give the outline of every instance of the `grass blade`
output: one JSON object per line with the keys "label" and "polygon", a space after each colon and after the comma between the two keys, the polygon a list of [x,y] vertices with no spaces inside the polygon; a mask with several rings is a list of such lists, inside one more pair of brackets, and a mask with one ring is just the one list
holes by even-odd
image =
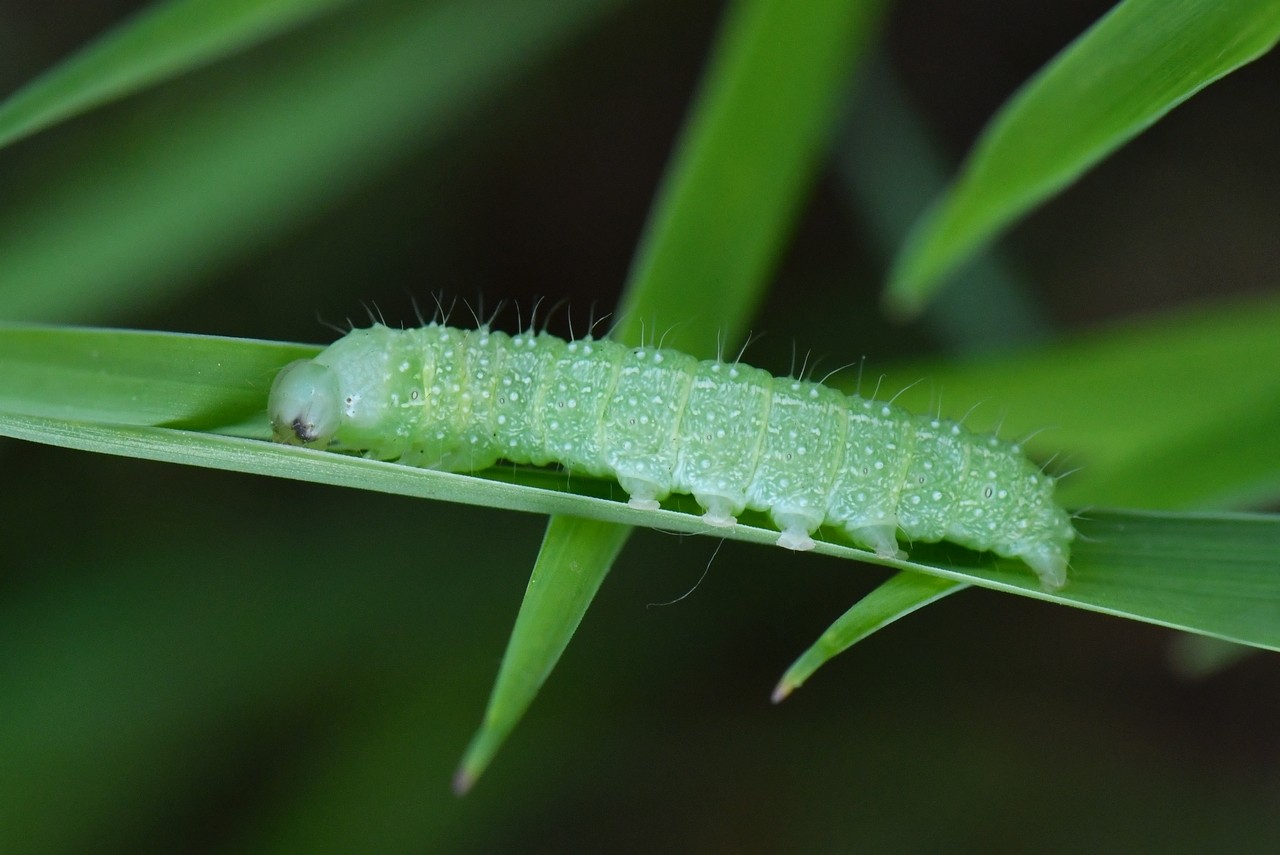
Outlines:
{"label": "grass blade", "polygon": [[818,668],[851,646],[908,614],[970,586],[965,582],[902,571],[890,578],[856,603],[825,631],[822,636],[789,667],[773,691],[772,701],[778,704],[802,685]]}
{"label": "grass blade", "polygon": [[249,46],[302,23],[350,0],[174,0],[151,6],[94,41],[0,103],[0,147],[13,142],[63,120]]}
{"label": "grass blade", "polygon": [[670,347],[709,357],[718,338],[727,348],[739,341],[755,309],[818,163],[826,149],[836,111],[882,5],[878,0],[815,0],[802,4],[771,0],[732,3],[686,128],[667,172],[633,264],[628,289],[619,308],[616,338],[633,343],[659,334]]}
{"label": "grass blade", "polygon": [[890,307],[900,313],[916,313],[939,286],[941,278],[999,232],[1204,87],[1270,50],[1280,36],[1280,4],[1266,0],[1124,0],[1053,60],[1007,102],[978,141],[954,185],[918,223],[899,254],[885,297]]}
{"label": "grass blade", "polygon": [[271,381],[282,366],[296,359],[313,356],[320,349],[314,346],[159,332],[0,324],[0,411],[17,414],[54,416],[62,419],[136,425],[161,425],[214,428],[259,416],[262,437],[268,436],[262,416]]}
{"label": "grass blade", "polygon": [[[1280,652],[1280,515],[1097,510],[1076,521],[1081,537],[1073,552],[1068,586],[1057,592],[1044,592],[1025,565],[947,544],[914,544],[911,562],[884,558],[832,541],[818,540],[815,553],[919,572],[1007,593],[1161,625]],[[249,439],[155,427],[102,425],[0,413],[0,435],[70,448],[521,511],[558,514],[733,539],[772,547],[778,535],[759,515],[730,528],[709,530],[687,498],[672,504],[681,510],[640,511],[609,497],[609,482],[577,478],[569,488],[557,473],[523,470],[505,481],[422,469]]]}
{"label": "grass blade", "polygon": [[1280,652],[1280,514],[1164,514],[1153,512],[1096,512],[1077,522],[1083,537],[1072,558],[1072,580],[1064,601],[1098,612],[1132,618]]}
{"label": "grass blade", "polygon": [[481,726],[467,750],[454,779],[454,791],[460,796],[469,791],[528,707],[555,666],[630,533],[630,527],[565,516],[552,518],[539,553]]}

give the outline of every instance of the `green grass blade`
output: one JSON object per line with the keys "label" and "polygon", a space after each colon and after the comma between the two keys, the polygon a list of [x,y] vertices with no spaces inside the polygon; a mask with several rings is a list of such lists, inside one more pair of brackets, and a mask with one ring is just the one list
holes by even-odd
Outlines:
{"label": "green grass blade", "polygon": [[9,325],[0,322],[0,412],[52,416],[64,419],[142,425],[179,425],[212,429],[263,415],[269,386],[280,367],[293,360],[313,356],[319,349],[313,346],[158,332]]}
{"label": "green grass blade", "polygon": [[[618,312],[619,321],[611,336],[636,344],[660,331],[665,345],[707,356],[717,341],[733,346],[753,313],[825,143],[838,100],[879,3],[866,0],[823,0],[798,6],[779,0],[748,0],[734,4],[728,12],[699,95],[655,206]],[[539,673],[549,673],[581,617],[543,614],[557,598],[522,604],[516,628],[531,623],[565,635],[549,645],[541,635],[513,636],[486,719],[473,741],[476,761],[464,760],[462,780],[468,787],[528,705],[541,680],[527,694],[503,689],[509,659],[527,663],[536,656]],[[554,563],[581,552],[604,559],[604,553],[574,542],[580,536],[625,542],[628,529],[599,525],[582,536],[579,522],[553,516],[536,566],[546,568],[546,586],[566,586],[564,601],[571,602],[579,574],[606,574],[613,557],[600,566],[553,570]],[[503,723],[495,733],[491,721]]]}
{"label": "green grass blade", "polygon": [[1270,50],[1280,36],[1280,5],[1272,0],[1124,0],[1053,60],[1008,101],[980,138],[955,184],[919,222],[899,255],[885,296],[890,306],[901,313],[916,313],[939,285],[941,278],[999,232],[1198,91]]}
{"label": "green grass blade", "polygon": [[[1084,467],[1059,486],[1069,505],[1117,505],[1114,497],[1124,491],[1135,505],[1182,507],[1213,506],[1280,495],[1280,454],[1273,443],[1280,379],[1274,372],[1249,370],[1251,366],[1280,364],[1280,300],[1263,297],[1209,310],[1200,309],[1084,334],[1064,342],[1002,358],[887,367],[883,388],[895,391],[924,378],[924,382],[902,392],[899,400],[914,410],[934,409],[940,396],[944,413],[961,417],[977,402],[988,402],[967,416],[968,425],[983,430],[1003,420],[1002,434],[1015,436],[1043,429],[1031,445],[1038,453],[1066,455],[1065,468]],[[0,410],[86,421],[214,427],[256,415],[256,435],[266,436],[265,395],[275,371],[290,360],[315,353],[313,346],[161,333],[0,325]]]}
{"label": "green grass blade", "polygon": [[454,791],[460,795],[468,792],[528,707],[564,651],[598,589],[629,536],[632,528],[590,520],[564,516],[553,518],[531,576],[483,721],[465,755],[454,780]]}
{"label": "green grass blade", "polygon": [[910,613],[970,586],[964,582],[909,572],[901,572],[887,580],[849,609],[808,649],[788,668],[774,690],[772,700],[777,703],[785,699],[825,663],[858,642]]}
{"label": "green grass blade", "polygon": [[1109,513],[1097,512],[1078,522],[1083,539],[1076,547],[1072,561],[1072,580],[1064,601],[1096,611],[1140,620],[1280,652],[1280,515],[1214,514]]}
{"label": "green grass blade", "polygon": [[456,0],[429,3],[381,3],[346,9],[314,24],[305,34],[276,41],[271,57],[255,56],[222,65],[189,82],[191,98],[137,106],[139,115],[102,133],[91,149],[66,155],[66,162],[8,190],[0,228],[0,319],[62,321],[96,318],[194,284],[219,264],[226,264],[303,221],[382,172],[429,139],[446,133],[481,100],[537,58],[545,55],[623,0],[500,0],[479,4]]}
{"label": "green grass blade", "polygon": [[815,0],[800,4],[777,0],[753,0],[731,4],[693,110],[660,191],[631,271],[627,292],[618,311],[617,337],[625,342],[662,337],[668,346],[703,356],[713,355],[717,337],[726,346],[740,339],[755,310],[815,170],[826,149],[836,111],[882,4],[876,0]]}
{"label": "green grass blade", "polygon": [[349,0],[174,0],[149,7],[105,34],[0,103],[0,146],[6,145],[49,126],[100,105],[252,45],[282,31],[298,25]]}
{"label": "green grass blade", "polygon": [[[818,541],[815,553],[924,573],[999,591],[1184,630],[1272,650],[1280,650],[1280,515],[1119,511],[1098,510],[1076,521],[1081,537],[1074,549],[1067,587],[1054,593],[1042,591],[1032,573],[1020,562],[974,553],[950,544],[914,544],[911,561],[888,559],[832,541]],[[609,482],[578,478],[566,488],[561,474],[524,470],[512,476],[508,470],[485,473],[506,481],[427,470],[256,440],[157,427],[105,425],[0,413],[0,435],[82,450],[236,471],[519,511],[556,514],[739,540],[772,547],[778,536],[759,515],[728,529],[711,530],[699,519],[697,506],[685,496],[670,504],[677,510],[640,511],[609,497]]]}
{"label": "green grass blade", "polygon": [[[258,438],[203,433],[163,427],[95,423],[44,416],[0,413],[0,435],[56,446],[128,457],[285,478],[473,505],[546,514],[564,513],[632,524],[655,520],[629,508],[625,504],[601,498],[610,492],[607,483],[586,478],[574,483],[572,493],[555,489],[564,476],[544,470],[494,470],[481,477],[419,469],[333,453],[280,445]],[[652,512],[667,518],[686,516],[674,512]]]}

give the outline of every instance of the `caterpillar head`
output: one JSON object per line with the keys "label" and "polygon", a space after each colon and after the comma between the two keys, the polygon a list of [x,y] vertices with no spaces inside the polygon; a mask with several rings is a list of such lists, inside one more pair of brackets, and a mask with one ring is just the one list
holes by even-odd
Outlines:
{"label": "caterpillar head", "polygon": [[314,360],[297,360],[282,369],[273,383],[269,397],[268,412],[275,440],[283,443],[325,446],[338,430],[341,422],[339,381],[336,373],[333,369]]}

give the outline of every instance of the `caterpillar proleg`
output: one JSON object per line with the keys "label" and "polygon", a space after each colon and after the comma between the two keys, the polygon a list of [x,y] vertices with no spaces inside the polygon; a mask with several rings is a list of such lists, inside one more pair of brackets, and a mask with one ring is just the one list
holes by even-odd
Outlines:
{"label": "caterpillar proleg", "polygon": [[277,441],[361,451],[370,457],[451,471],[479,471],[501,460],[534,465],[560,464],[571,471],[617,479],[633,507],[651,509],[671,493],[692,494],[712,526],[730,526],[744,509],[767,512],[780,531],[778,545],[798,551],[813,548],[812,534],[823,525],[842,530],[856,544],[884,556],[902,556],[897,536],[913,541],[948,541],[1026,562],[1048,590],[1063,586],[1074,532],[1069,516],[1053,499],[1054,480],[1024,456],[1016,445],[939,418],[911,414],[893,403],[853,396],[817,383],[772,376],[763,370],[721,360],[702,361],[677,351],[587,338],[569,342],[545,333],[504,334],[484,327],[468,331],[435,323],[400,331],[378,324],[351,332],[311,360],[295,361],[280,372],[271,389],[268,412]]}

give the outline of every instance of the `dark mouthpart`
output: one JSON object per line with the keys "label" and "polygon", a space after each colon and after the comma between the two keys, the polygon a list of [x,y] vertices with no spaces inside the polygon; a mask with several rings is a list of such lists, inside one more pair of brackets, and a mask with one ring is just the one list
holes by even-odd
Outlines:
{"label": "dark mouthpart", "polygon": [[303,443],[309,443],[313,441],[317,438],[314,430],[314,425],[305,422],[302,417],[298,417],[291,422],[291,427],[296,437]]}

